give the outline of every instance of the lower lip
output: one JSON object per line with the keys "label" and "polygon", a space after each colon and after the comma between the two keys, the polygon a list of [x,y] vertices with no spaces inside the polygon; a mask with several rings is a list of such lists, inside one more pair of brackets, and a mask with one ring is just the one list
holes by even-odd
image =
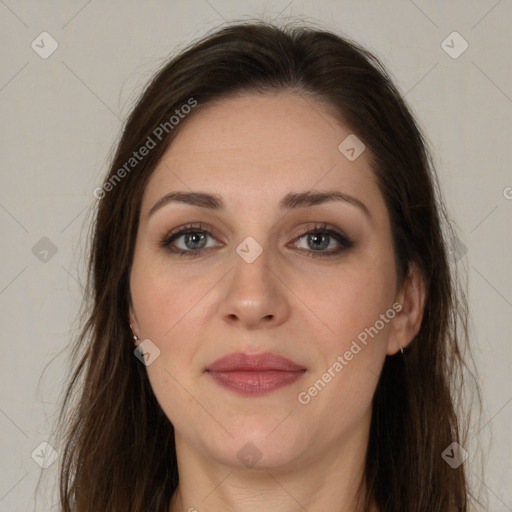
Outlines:
{"label": "lower lip", "polygon": [[271,370],[267,371],[238,371],[216,372],[208,372],[217,383],[224,387],[244,395],[261,395],[291,384],[298,380],[304,374],[305,370],[297,371],[286,371]]}

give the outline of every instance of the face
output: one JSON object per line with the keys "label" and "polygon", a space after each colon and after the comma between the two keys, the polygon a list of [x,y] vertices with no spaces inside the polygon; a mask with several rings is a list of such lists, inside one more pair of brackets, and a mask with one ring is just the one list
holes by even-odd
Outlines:
{"label": "face", "polygon": [[[325,105],[290,92],[261,95],[251,94],[212,103],[188,119],[152,174],[144,193],[130,282],[132,301],[130,316],[134,332],[143,339],[148,351],[161,351],[146,367],[155,396],[175,428],[177,450],[232,466],[250,465],[252,460],[267,468],[291,468],[365,447],[371,414],[371,401],[386,354],[399,350],[397,286],[389,215],[369,163],[368,149],[359,154],[339,147],[352,131],[337,121]],[[177,192],[211,194],[217,200],[185,201],[173,200],[168,194]],[[319,193],[338,194],[333,197],[310,196]]]}

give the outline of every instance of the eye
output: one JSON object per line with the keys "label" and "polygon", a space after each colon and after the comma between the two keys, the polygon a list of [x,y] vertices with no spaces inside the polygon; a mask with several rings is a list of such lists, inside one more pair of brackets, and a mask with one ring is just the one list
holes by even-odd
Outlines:
{"label": "eye", "polygon": [[[166,248],[171,252],[179,255],[194,256],[200,255],[206,247],[207,239],[209,237],[213,237],[212,233],[205,227],[201,224],[190,224],[186,226],[170,232],[160,241],[159,245]],[[175,247],[175,241],[181,238],[183,238],[184,247]]]}
{"label": "eye", "polygon": [[[298,240],[305,239],[307,247],[302,249],[313,257],[328,257],[337,255],[349,248],[353,247],[353,243],[347,235],[324,224],[315,224],[307,227],[305,231],[299,236]],[[212,232],[200,222],[199,224],[190,224],[172,231],[159,241],[159,246],[167,249],[172,253],[182,256],[193,257],[201,255],[207,249],[212,248],[206,246],[208,237],[213,238]],[[324,250],[330,247],[333,242],[338,244],[338,247],[330,251]],[[182,247],[176,242],[182,239]],[[299,247],[295,241],[292,246]]]}
{"label": "eye", "polygon": [[[313,257],[327,257],[337,255],[349,248],[353,247],[353,243],[347,235],[340,231],[331,228],[325,224],[316,224],[312,227],[308,226],[305,232],[300,236],[298,240],[304,239],[307,246],[305,249]],[[338,244],[338,248],[329,251],[325,250],[334,242]],[[293,246],[298,247],[297,242]]]}

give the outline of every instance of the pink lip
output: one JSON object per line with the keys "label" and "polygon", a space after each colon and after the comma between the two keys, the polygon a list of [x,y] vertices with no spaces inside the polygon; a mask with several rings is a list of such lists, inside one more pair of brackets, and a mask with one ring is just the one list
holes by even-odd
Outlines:
{"label": "pink lip", "polygon": [[239,352],[227,355],[218,359],[208,366],[205,371],[210,374],[217,383],[238,393],[252,395],[263,394],[293,383],[303,375],[307,369],[283,357],[273,353],[253,354]]}

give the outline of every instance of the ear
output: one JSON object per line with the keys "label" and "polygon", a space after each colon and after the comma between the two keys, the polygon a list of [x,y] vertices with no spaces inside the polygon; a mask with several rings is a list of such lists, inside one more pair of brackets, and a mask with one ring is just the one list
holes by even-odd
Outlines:
{"label": "ear", "polygon": [[390,334],[388,340],[387,355],[392,355],[398,352],[402,347],[405,348],[414,338],[420,329],[423,317],[426,296],[424,279],[417,265],[411,264],[407,275],[401,288],[397,293],[396,298],[396,303],[400,304],[401,308],[390,323]]}

